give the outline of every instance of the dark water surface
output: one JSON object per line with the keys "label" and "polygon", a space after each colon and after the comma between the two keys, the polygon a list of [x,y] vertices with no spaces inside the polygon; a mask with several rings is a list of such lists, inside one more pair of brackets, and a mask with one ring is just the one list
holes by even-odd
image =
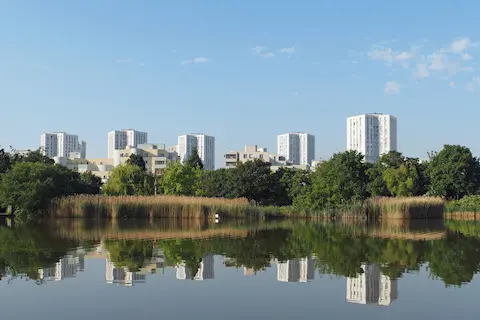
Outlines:
{"label": "dark water surface", "polygon": [[479,319],[480,280],[477,274],[480,269],[480,224],[473,222],[392,222],[381,225],[285,222],[272,224],[209,223],[165,220],[153,222],[144,221],[126,222],[65,221],[39,226],[15,226],[3,220],[0,224],[0,310],[2,319],[210,319],[425,319]]}

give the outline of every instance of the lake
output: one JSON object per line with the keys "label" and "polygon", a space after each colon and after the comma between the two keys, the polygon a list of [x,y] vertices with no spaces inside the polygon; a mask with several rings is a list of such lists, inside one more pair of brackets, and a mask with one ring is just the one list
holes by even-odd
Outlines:
{"label": "lake", "polygon": [[476,222],[434,221],[391,221],[383,224],[290,222],[247,224],[236,222],[211,223],[198,221],[113,221],[65,220],[38,226],[21,226],[2,219],[0,226],[0,300],[2,319],[161,319],[345,319],[349,318],[362,319],[478,319],[478,298],[480,294],[480,224]]}

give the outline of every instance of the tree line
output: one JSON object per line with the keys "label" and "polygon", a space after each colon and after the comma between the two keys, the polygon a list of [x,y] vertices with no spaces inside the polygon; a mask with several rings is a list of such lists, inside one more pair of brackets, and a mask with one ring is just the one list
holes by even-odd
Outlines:
{"label": "tree line", "polygon": [[102,192],[107,195],[151,195],[158,194],[234,198],[246,198],[253,203],[261,205],[292,206],[296,209],[313,211],[340,208],[371,197],[382,196],[392,197],[432,195],[451,200],[479,194],[480,190],[480,162],[467,147],[456,145],[445,145],[441,151],[429,153],[429,160],[422,162],[417,158],[404,157],[401,153],[394,151],[384,155],[374,164],[365,162],[363,156],[359,152],[349,151],[335,154],[328,160],[321,163],[311,172],[287,168],[281,168],[273,173],[270,164],[259,159],[238,164],[235,168],[224,168],[211,171],[204,170],[196,149],[183,164],[179,162],[171,163],[161,175],[155,176],[146,171],[145,163],[141,156],[132,155],[125,164],[118,166],[112,171],[109,181],[102,186],[99,178],[90,173],[77,173],[55,164],[38,150],[23,156],[0,149],[0,207],[13,206],[17,214],[28,215],[34,213],[43,212],[52,198],[79,193],[94,194]]}

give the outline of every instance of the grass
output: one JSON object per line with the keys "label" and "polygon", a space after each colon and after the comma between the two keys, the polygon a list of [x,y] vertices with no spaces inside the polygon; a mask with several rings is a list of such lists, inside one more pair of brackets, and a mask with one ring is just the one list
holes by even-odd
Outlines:
{"label": "grass", "polygon": [[214,219],[216,213],[223,219],[230,219],[265,220],[291,218],[312,219],[363,220],[400,219],[421,219],[442,218],[444,213],[444,201],[438,198],[429,197],[379,198],[372,198],[363,202],[353,203],[340,209],[325,210],[320,212],[313,212],[306,210],[297,210],[292,207],[258,206],[251,205],[246,198],[233,199],[175,196],[123,196],[115,197],[100,195],[77,195],[57,199],[52,202],[49,209],[50,217],[55,218],[86,218],[119,219],[135,218],[142,219],[167,218],[172,219]]}
{"label": "grass", "polygon": [[168,218],[191,219],[209,219],[214,218],[217,213],[226,218],[257,218],[261,216],[259,207],[250,205],[247,199],[230,199],[197,197],[175,196],[121,196],[115,197],[100,195],[77,195],[57,199],[52,202],[49,209],[50,217],[59,218],[63,217],[72,218],[110,218],[114,219],[133,218]]}
{"label": "grass", "polygon": [[366,209],[368,219],[443,219],[445,203],[441,198],[431,197],[398,197],[396,198],[382,197],[368,199],[365,203]]}

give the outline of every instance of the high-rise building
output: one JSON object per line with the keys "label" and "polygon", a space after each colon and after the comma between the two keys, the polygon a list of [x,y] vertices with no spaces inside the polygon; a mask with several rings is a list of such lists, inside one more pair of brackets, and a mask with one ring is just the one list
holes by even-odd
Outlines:
{"label": "high-rise building", "polygon": [[299,132],[289,133],[278,135],[277,140],[277,153],[286,157],[288,162],[289,161],[294,165],[311,165],[313,160],[315,159],[315,136],[307,133]]}
{"label": "high-rise building", "polygon": [[204,169],[209,170],[215,170],[215,137],[206,135],[199,133],[189,134],[178,136],[177,152],[179,156],[182,163],[191,155],[192,151],[196,148],[199,156],[203,163]]}
{"label": "high-rise building", "polygon": [[72,134],[68,134],[64,132],[55,132],[53,133],[45,133],[41,135],[40,142],[40,146],[44,154],[49,157],[69,157],[73,153],[77,153],[79,157],[86,158],[86,141],[79,141],[78,136]]}
{"label": "high-rise building", "polygon": [[397,118],[393,116],[373,113],[374,114],[365,114],[347,118],[347,150],[354,150],[364,155],[366,162],[376,162],[380,156],[389,152],[397,150]]}
{"label": "high-rise building", "polygon": [[123,130],[115,130],[108,133],[108,158],[113,158],[114,156],[115,150],[123,150],[127,148],[127,146],[132,147],[136,147],[140,144],[147,144],[147,133],[138,131],[131,129],[125,129]]}

